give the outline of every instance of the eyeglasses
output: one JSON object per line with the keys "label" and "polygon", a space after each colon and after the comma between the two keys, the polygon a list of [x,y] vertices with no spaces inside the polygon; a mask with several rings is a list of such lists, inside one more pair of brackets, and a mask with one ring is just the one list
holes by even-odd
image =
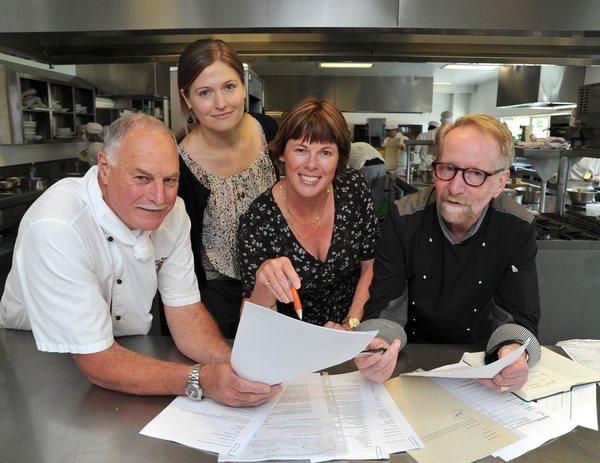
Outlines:
{"label": "eyeglasses", "polygon": [[485,182],[487,178],[503,171],[505,169],[501,168],[492,172],[486,172],[479,169],[471,168],[462,168],[456,167],[450,164],[435,161],[432,164],[434,171],[437,178],[444,181],[451,181],[456,175],[457,171],[462,171],[463,179],[468,186],[479,187]]}

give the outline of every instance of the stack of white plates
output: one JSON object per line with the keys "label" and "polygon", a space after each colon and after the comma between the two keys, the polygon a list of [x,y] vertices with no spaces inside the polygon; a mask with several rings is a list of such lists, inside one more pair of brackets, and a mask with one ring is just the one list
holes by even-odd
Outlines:
{"label": "stack of white plates", "polygon": [[23,121],[24,131],[24,136],[25,140],[31,140],[36,139],[37,122],[33,121]]}
{"label": "stack of white plates", "polygon": [[52,104],[52,110],[57,111],[57,112],[61,111],[62,107],[62,106],[59,101],[54,101]]}
{"label": "stack of white plates", "polygon": [[58,128],[56,132],[55,138],[73,138],[75,134],[70,127],[61,127],[63,128]]}
{"label": "stack of white plates", "polygon": [[76,104],[76,112],[79,113],[87,113],[88,111],[88,107],[80,104]]}

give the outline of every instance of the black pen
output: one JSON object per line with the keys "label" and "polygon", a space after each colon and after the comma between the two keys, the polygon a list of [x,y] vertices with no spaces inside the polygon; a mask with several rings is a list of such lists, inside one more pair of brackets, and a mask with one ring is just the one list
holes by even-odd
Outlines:
{"label": "black pen", "polygon": [[367,350],[361,352],[354,357],[354,358],[368,356],[378,353],[382,353],[381,354],[385,353],[387,349],[381,348],[377,349]]}

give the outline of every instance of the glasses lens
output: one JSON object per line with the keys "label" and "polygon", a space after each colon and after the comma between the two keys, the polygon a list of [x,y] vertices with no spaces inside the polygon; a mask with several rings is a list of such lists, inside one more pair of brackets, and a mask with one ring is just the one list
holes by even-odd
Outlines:
{"label": "glasses lens", "polygon": [[448,164],[436,164],[435,167],[435,172],[438,177],[439,178],[443,180],[450,180],[454,177],[455,173],[455,170],[453,166]]}
{"label": "glasses lens", "polygon": [[466,183],[472,186],[479,186],[483,184],[486,178],[486,174],[482,171],[475,169],[466,169],[464,172],[464,178]]}

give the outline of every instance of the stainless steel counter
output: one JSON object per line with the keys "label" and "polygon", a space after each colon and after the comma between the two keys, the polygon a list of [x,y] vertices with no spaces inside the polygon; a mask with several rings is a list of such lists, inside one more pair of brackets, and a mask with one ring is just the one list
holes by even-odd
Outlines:
{"label": "stainless steel counter", "polygon": [[[140,435],[139,431],[170,403],[174,397],[135,396],[107,390],[92,385],[78,369],[69,354],[44,353],[37,351],[32,334],[28,332],[0,329],[0,460],[4,463],[104,462],[119,463],[175,462],[215,463],[218,456],[177,444]],[[513,461],[522,462],[597,462],[600,454],[600,433],[584,428],[577,428],[570,433]],[[409,345],[400,353],[396,373],[420,368],[429,369],[458,361],[466,346],[434,345]],[[149,336],[136,336],[118,339],[122,345],[134,351],[161,359],[192,364],[175,347],[171,337]],[[356,370],[352,361],[328,370],[333,374]],[[407,453],[393,454],[390,459],[394,463],[414,461]],[[489,457],[481,461],[503,461]]]}

